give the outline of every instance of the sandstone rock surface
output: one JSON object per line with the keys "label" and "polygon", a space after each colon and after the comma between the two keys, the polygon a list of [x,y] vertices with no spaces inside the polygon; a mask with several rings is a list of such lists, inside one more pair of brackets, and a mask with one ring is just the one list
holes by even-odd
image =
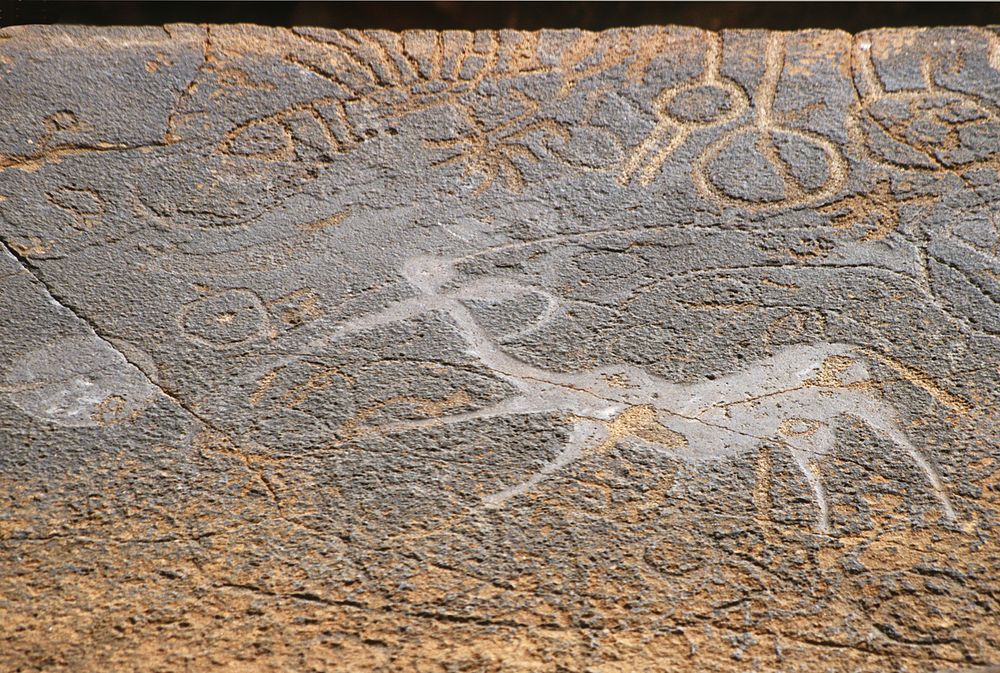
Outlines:
{"label": "sandstone rock surface", "polygon": [[2,671],[777,671],[984,671],[1000,662],[1000,34],[995,27],[782,33],[658,27],[601,32],[403,32],[174,25],[148,28],[11,27],[0,31],[0,663]]}

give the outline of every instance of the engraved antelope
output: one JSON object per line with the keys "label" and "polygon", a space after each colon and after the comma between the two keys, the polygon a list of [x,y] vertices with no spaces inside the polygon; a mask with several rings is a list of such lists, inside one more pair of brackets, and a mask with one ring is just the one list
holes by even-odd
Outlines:
{"label": "engraved antelope", "polygon": [[572,422],[569,438],[558,455],[528,477],[484,498],[485,508],[501,508],[508,500],[524,494],[586,454],[608,450],[621,440],[637,441],[673,458],[698,463],[754,451],[767,441],[787,449],[810,486],[818,510],[817,529],[826,534],[830,529],[828,503],[821,477],[811,461],[832,451],[835,445],[833,422],[843,415],[854,416],[904,451],[924,474],[948,521],[956,516],[942,482],[928,459],[907,439],[895,410],[879,396],[865,360],[881,357],[870,350],[848,344],[828,343],[792,346],[741,371],[703,383],[675,384],[657,377],[634,365],[609,365],[575,373],[555,372],[530,365],[509,356],[475,319],[463,301],[509,299],[534,294],[546,299],[546,310],[518,335],[536,330],[557,316],[559,301],[548,292],[504,279],[488,278],[459,284],[454,259],[418,256],[407,261],[402,273],[418,294],[375,313],[340,324],[334,339],[430,312],[446,312],[468,344],[468,351],[493,373],[514,386],[519,394],[486,408],[432,418],[361,427],[352,436],[392,433],[509,415],[553,413],[566,414]]}

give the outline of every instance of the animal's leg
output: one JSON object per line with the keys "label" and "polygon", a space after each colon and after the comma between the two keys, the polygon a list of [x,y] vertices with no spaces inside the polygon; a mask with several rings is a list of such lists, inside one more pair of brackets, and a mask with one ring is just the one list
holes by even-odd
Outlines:
{"label": "animal's leg", "polygon": [[781,437],[776,437],[784,446],[788,447],[790,454],[812,490],[817,509],[817,525],[820,533],[826,534],[830,532],[829,508],[826,493],[819,472],[810,460],[816,457],[825,455],[832,451],[835,445],[835,437],[829,426],[825,422],[808,418],[793,418],[785,420],[778,428]]}
{"label": "animal's leg", "polygon": [[536,485],[551,475],[582,457],[586,449],[598,446],[606,437],[608,433],[607,427],[602,423],[577,421],[574,425],[569,438],[562,451],[553,459],[524,481],[494,494],[487,496],[483,499],[484,506],[489,509],[495,509],[503,506],[506,501],[516,496],[525,494]]}
{"label": "animal's leg", "polygon": [[911,443],[890,410],[880,409],[872,411],[861,409],[853,412],[873,428],[889,437],[895,444],[905,450],[914,462],[920,467],[931,486],[933,493],[938,500],[948,520],[952,522],[956,521],[956,515],[946,491],[937,473],[922,452]]}
{"label": "animal's leg", "polygon": [[791,456],[811,487],[818,511],[817,516],[817,526],[820,533],[829,535],[830,529],[829,509],[824,487],[818,472],[808,459],[815,453],[809,450],[797,447],[786,441],[790,449]]}

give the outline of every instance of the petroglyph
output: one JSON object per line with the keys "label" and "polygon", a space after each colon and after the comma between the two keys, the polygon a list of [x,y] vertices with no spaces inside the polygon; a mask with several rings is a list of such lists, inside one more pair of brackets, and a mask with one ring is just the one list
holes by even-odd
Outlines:
{"label": "petroglyph", "polygon": [[155,256],[144,264],[151,270],[187,278],[210,280],[226,276],[241,276],[247,274],[270,274],[322,254],[329,244],[326,235],[328,228],[334,227],[346,217],[346,212],[337,214],[295,227],[290,231],[283,231],[269,240],[261,241],[250,231],[239,232],[227,231],[222,237],[201,237],[192,243],[187,241],[156,252]]}
{"label": "petroglyph", "polygon": [[272,310],[276,310],[281,321],[292,328],[320,318],[323,314],[318,293],[310,288],[300,288],[266,303]]}
{"label": "petroglyph", "polygon": [[532,121],[534,109],[494,129],[487,129],[475,119],[469,121],[475,129],[471,134],[454,140],[427,140],[428,147],[455,152],[450,156],[435,162],[434,166],[443,166],[455,162],[463,163],[465,176],[476,175],[482,176],[476,192],[486,191],[498,178],[503,178],[506,188],[518,193],[524,188],[524,175],[515,160],[538,161],[538,156],[523,142],[533,134],[555,137],[567,143],[569,139],[569,133],[555,122],[550,120]]}
{"label": "petroglyph", "polygon": [[182,306],[178,319],[184,333],[195,342],[214,348],[229,348],[243,345],[259,337],[268,337],[273,333],[266,307],[258,295],[250,290],[240,288],[218,291],[208,288],[202,288],[203,296]]}
{"label": "petroglyph", "polygon": [[[847,178],[847,163],[839,146],[825,136],[787,126],[775,112],[774,105],[778,84],[785,62],[785,46],[783,35],[773,33],[768,40],[764,56],[765,71],[754,101],[752,120],[728,132],[705,148],[696,161],[692,175],[700,191],[724,202],[755,208],[793,207],[827,198],[838,191]],[[796,164],[803,161],[803,156],[811,156],[813,162],[824,166],[823,179],[815,184],[809,184],[796,175]],[[721,168],[720,160],[727,155],[729,162],[742,153],[750,153],[737,163],[740,172],[728,177],[729,169]]]}
{"label": "petroglyph", "polygon": [[716,33],[678,26],[588,31],[403,32],[170,25],[104,28],[38,26],[0,30],[0,258],[0,670],[86,673],[123,670],[576,671],[929,671],[983,668],[1000,661],[996,593],[1000,395],[1000,36],[996,28]]}
{"label": "petroglyph", "polygon": [[[619,181],[626,183],[636,176],[641,184],[649,184],[672,154],[694,134],[707,129],[719,128],[723,133],[701,150],[692,169],[692,178],[700,192],[712,200],[753,209],[787,208],[821,200],[836,193],[847,179],[847,163],[840,148],[827,137],[787,125],[774,109],[778,83],[785,66],[785,37],[776,33],[769,37],[764,55],[765,70],[752,104],[741,87],[721,74],[720,65],[724,44],[721,36],[708,42],[703,73],[695,82],[663,90],[656,100],[658,123],[652,132],[624,164]],[[806,156],[823,165],[822,179],[809,184],[796,172]]]}
{"label": "petroglyph", "polygon": [[1000,335],[1000,210],[997,202],[989,202],[963,212],[931,235],[922,260],[926,282],[929,290],[947,312],[961,320],[967,321],[975,328],[995,336]]}
{"label": "petroglyph", "polygon": [[90,230],[99,223],[106,207],[105,203],[98,193],[92,190],[69,187],[64,187],[46,194],[50,202],[68,212],[73,220],[73,226],[82,230]]}
{"label": "petroglyph", "polygon": [[[396,133],[393,126],[401,118],[433,110],[453,111],[458,128],[466,129],[456,138],[425,138],[427,148],[443,150],[446,156],[433,164],[441,166],[460,161],[468,175],[480,175],[480,192],[500,177],[511,190],[520,190],[524,179],[514,158],[531,160],[535,156],[522,141],[534,132],[566,134],[554,121],[536,119],[539,103],[520,95],[523,111],[513,119],[497,123],[491,120],[476,91],[487,77],[499,77],[511,70],[519,72],[511,57],[518,53],[509,42],[490,32],[443,37],[412,32],[402,36],[376,31],[316,31],[297,34],[316,53],[289,55],[288,62],[334,84],[342,93],[309,101],[250,121],[231,130],[218,146],[221,152],[266,161],[288,161],[305,152],[306,145],[333,154],[350,151],[367,140]],[[383,126],[371,126],[375,119],[359,120],[360,110],[378,110]]]}
{"label": "petroglyph", "polygon": [[[508,34],[489,32],[435,36],[417,31],[398,36],[378,31],[305,31],[296,33],[311,49],[286,56],[286,61],[335,85],[339,93],[298,104],[236,126],[218,143],[218,152],[268,162],[284,162],[324,154],[328,156],[352,151],[366,141],[395,135],[403,119],[432,115],[436,121],[421,142],[434,155],[433,166],[461,165],[464,177],[475,177],[477,194],[498,182],[514,193],[525,188],[524,164],[554,159],[570,170],[612,170],[622,155],[621,140],[606,126],[587,123],[601,97],[592,91],[578,124],[571,125],[559,119],[566,114],[559,104],[576,94],[574,83],[623,61],[620,50],[610,50],[599,68],[575,69],[576,61],[586,56],[581,43],[590,44],[588,35],[566,50],[560,67],[542,64],[537,36],[514,37]],[[564,85],[554,99],[542,99],[512,88],[505,92],[503,106],[510,112],[498,118],[496,87],[525,76],[541,79],[552,74],[564,78]],[[650,65],[651,53],[627,54],[637,62],[631,65],[636,72]],[[572,147],[582,142],[588,145],[586,153]]]}
{"label": "petroglyph", "polygon": [[932,170],[955,170],[995,164],[1000,148],[1000,111],[984,98],[942,86],[935,77],[936,55],[931,53],[924,53],[919,60],[920,85],[887,92],[873,61],[873,43],[860,39],[855,41],[853,62],[855,79],[861,98],[861,122],[864,129],[869,150],[883,163],[904,168]]}
{"label": "petroglyph", "polygon": [[[461,333],[471,353],[494,374],[513,385],[520,393],[494,406],[470,412],[369,428],[368,432],[397,433],[415,429],[517,414],[562,414],[572,421],[570,436],[561,453],[524,481],[484,498],[484,505],[495,508],[528,491],[587,454],[604,452],[622,439],[639,441],[672,458],[690,462],[717,460],[758,450],[762,444],[778,445],[789,452],[811,487],[818,511],[817,526],[822,533],[830,532],[828,505],[817,462],[836,447],[834,424],[843,416],[861,419],[877,435],[904,451],[923,473],[947,520],[954,521],[955,513],[938,474],[920,450],[907,438],[895,410],[876,393],[877,384],[865,362],[871,358],[871,350],[846,344],[825,343],[788,347],[773,357],[753,364],[739,372],[707,382],[687,385],[671,383],[648,374],[643,368],[626,365],[610,365],[579,373],[560,373],[533,367],[506,354],[477,323],[463,301],[475,299],[494,301],[537,292],[556,304],[550,293],[502,279],[480,279],[448,289],[457,279],[456,260],[420,256],[407,261],[402,272],[419,296],[336,326],[337,338],[433,311],[447,312]],[[552,318],[551,310],[530,326],[536,330]]]}
{"label": "petroglyph", "polygon": [[859,239],[866,242],[883,240],[899,228],[901,217],[901,210],[906,206],[926,206],[934,203],[935,198],[931,196],[898,196],[894,194],[887,179],[878,180],[876,185],[864,193],[846,196],[819,208],[818,212],[831,215],[831,223],[834,227],[848,229],[863,227],[867,229]]}
{"label": "petroglyph", "polygon": [[702,128],[721,127],[740,119],[749,109],[750,103],[746,93],[733,81],[721,75],[720,66],[723,45],[721,36],[712,36],[707,42],[704,67],[701,76],[694,82],[664,90],[657,96],[654,107],[657,117],[657,124],[647,138],[633,152],[624,163],[619,179],[624,184],[637,177],[642,184],[649,184],[663,165],[677,148],[688,140],[692,133]]}

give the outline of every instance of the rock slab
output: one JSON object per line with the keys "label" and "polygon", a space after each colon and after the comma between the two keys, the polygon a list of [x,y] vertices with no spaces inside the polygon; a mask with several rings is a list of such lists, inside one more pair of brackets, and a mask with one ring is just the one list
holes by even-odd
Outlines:
{"label": "rock slab", "polygon": [[404,32],[175,25],[145,28],[14,27],[0,34],[0,669],[12,671],[980,671],[1000,663],[1000,432],[1000,32],[994,28],[709,33],[677,26],[591,32]]}

